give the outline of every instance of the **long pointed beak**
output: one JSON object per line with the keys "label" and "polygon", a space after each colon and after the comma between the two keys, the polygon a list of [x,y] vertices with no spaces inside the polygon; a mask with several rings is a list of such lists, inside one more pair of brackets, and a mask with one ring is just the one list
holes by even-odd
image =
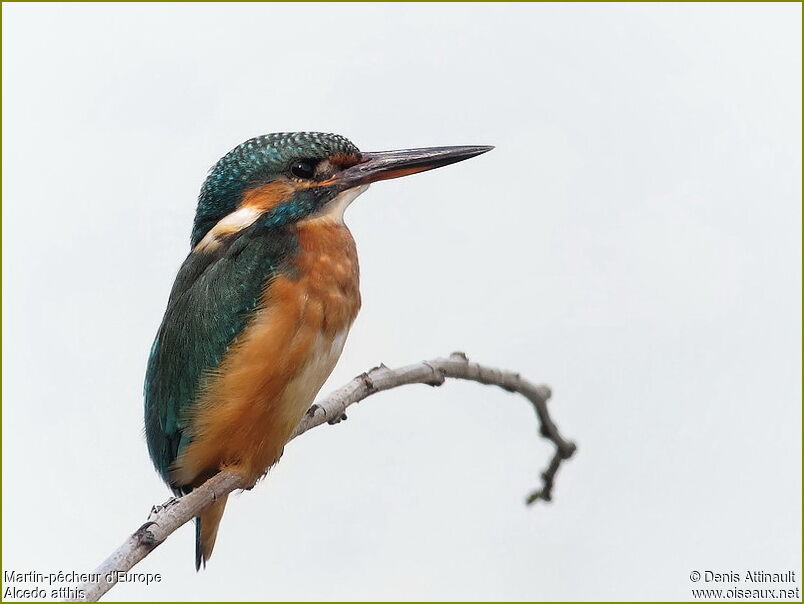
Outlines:
{"label": "long pointed beak", "polygon": [[468,159],[492,150],[494,146],[452,146],[362,153],[362,162],[345,169],[334,177],[345,189],[382,180],[397,178],[441,167]]}

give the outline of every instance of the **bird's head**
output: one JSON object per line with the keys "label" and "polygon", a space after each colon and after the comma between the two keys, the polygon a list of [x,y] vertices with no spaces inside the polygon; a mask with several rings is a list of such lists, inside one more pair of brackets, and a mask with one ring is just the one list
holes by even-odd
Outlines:
{"label": "bird's head", "polygon": [[259,220],[270,226],[282,227],[322,212],[339,213],[372,182],[403,176],[447,165],[484,153],[493,148],[485,146],[440,147],[367,153],[361,153],[355,145],[341,135],[310,132],[266,134],[246,141],[222,157],[212,169],[201,190],[192,235],[192,246],[203,248],[213,246],[221,239]]}

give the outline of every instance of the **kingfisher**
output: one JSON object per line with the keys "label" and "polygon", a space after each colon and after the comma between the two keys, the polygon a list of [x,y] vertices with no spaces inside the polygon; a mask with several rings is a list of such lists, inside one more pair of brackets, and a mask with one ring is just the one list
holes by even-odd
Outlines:
{"label": "kingfisher", "polygon": [[[490,146],[454,146],[363,153],[343,136],[318,132],[271,133],[251,139],[234,148],[213,166],[201,188],[191,235],[191,249],[178,272],[148,360],[144,390],[145,432],[149,454],[157,471],[177,496],[188,493],[223,469],[236,474],[248,490],[281,458],[284,447],[336,364],[361,304],[358,261],[354,239],[344,223],[344,210],[374,182],[409,175],[458,162],[489,151]],[[195,570],[210,559],[227,499],[223,496],[196,516]]]}

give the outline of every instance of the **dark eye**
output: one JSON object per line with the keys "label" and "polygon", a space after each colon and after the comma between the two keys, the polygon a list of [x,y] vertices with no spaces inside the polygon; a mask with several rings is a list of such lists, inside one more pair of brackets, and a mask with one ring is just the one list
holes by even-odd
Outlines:
{"label": "dark eye", "polygon": [[294,176],[301,179],[312,179],[315,173],[315,164],[312,162],[304,160],[297,160],[292,163],[290,170],[293,175]]}

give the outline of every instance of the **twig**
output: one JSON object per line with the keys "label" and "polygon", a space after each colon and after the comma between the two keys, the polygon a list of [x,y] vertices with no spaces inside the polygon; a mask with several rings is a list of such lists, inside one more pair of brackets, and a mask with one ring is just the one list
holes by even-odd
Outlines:
{"label": "twig", "polygon": [[[548,467],[542,474],[542,487],[529,495],[526,501],[529,505],[538,500],[550,501],[556,474],[562,462],[570,458],[576,450],[575,444],[564,439],[549,415],[547,403],[551,393],[547,386],[535,385],[514,373],[470,362],[464,353],[453,353],[450,357],[421,362],[392,370],[381,365],[357,377],[310,408],[294,433],[294,438],[324,423],[334,424],[344,419],[346,408],[378,392],[408,384],[427,384],[440,387],[447,378],[461,379],[499,387],[522,395],[532,403],[540,423],[540,434],[555,445],[555,453]],[[96,601],[116,584],[120,574],[127,572],[165,540],[168,536],[218,498],[241,487],[239,476],[226,472],[220,472],[191,493],[180,498],[174,498],[159,506],[154,506],[147,522],[136,531],[90,575],[91,580],[81,585],[79,593],[83,593],[83,601]]]}

